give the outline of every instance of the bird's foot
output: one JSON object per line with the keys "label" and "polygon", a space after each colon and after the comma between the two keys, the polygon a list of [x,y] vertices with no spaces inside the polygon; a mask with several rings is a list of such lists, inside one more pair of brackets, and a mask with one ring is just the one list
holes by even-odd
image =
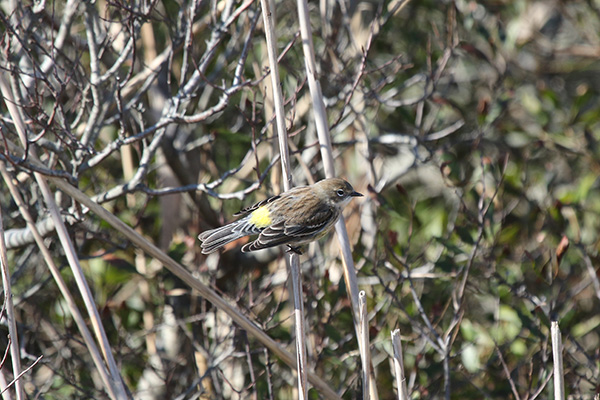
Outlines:
{"label": "bird's foot", "polygon": [[294,253],[298,255],[302,255],[303,253],[300,247],[290,246],[292,245],[287,244],[288,249],[287,252],[291,254],[292,253]]}

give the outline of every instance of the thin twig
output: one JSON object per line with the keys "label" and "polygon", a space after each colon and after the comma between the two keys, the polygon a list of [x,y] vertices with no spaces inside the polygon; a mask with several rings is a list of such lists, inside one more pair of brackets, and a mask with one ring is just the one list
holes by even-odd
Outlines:
{"label": "thin twig", "polygon": [[97,123],[101,119],[102,109],[104,108],[102,98],[99,91],[100,79],[100,61],[99,50],[96,42],[102,36],[101,32],[94,30],[100,26],[96,21],[98,17],[96,6],[93,4],[84,2],[85,12],[85,16],[84,21],[86,30],[87,42],[89,48],[90,86],[89,86],[92,97],[92,107],[85,125],[85,129],[80,141],[85,145],[92,143],[96,138],[101,126]]}
{"label": "thin twig", "polygon": [[600,281],[597,273],[588,254],[585,250],[581,244],[579,247],[583,256],[587,271],[594,287],[596,297],[600,300]]}
{"label": "thin twig", "polygon": [[12,381],[6,385],[6,386],[1,392],[0,390],[0,394],[2,394],[7,390],[14,384],[16,385],[19,381],[22,376],[33,368],[43,357],[43,355],[40,355],[30,366],[25,369]]}
{"label": "thin twig", "polygon": [[543,382],[540,385],[537,390],[533,393],[531,398],[527,400],[534,400],[543,392],[551,378],[553,377],[553,373],[551,372],[550,372]]}
{"label": "thin twig", "polygon": [[510,372],[502,354],[498,346],[496,344],[496,351],[508,380],[511,387],[512,392],[515,397],[515,400],[520,400],[520,396],[516,387],[515,383],[510,374]]}

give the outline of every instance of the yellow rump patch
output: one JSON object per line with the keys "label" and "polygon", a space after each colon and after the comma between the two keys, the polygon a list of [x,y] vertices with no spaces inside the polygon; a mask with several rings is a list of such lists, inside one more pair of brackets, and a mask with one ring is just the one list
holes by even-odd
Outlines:
{"label": "yellow rump patch", "polygon": [[270,213],[267,206],[262,206],[257,209],[251,213],[251,216],[249,222],[255,226],[261,228],[269,226],[271,223]]}

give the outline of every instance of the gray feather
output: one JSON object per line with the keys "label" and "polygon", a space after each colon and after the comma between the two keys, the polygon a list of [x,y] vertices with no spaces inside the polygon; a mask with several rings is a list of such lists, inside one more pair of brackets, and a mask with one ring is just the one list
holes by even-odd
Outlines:
{"label": "gray feather", "polygon": [[202,253],[207,254],[214,252],[227,244],[242,237],[260,233],[260,230],[249,223],[249,217],[247,217],[242,219],[221,227],[201,233],[198,237],[202,242]]}

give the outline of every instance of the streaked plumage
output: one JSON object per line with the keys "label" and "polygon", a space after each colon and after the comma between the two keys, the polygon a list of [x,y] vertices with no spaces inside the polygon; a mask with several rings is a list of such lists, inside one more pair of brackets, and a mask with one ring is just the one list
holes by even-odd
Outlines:
{"label": "streaked plumage", "polygon": [[246,244],[242,247],[243,253],[281,245],[288,245],[291,250],[298,251],[297,246],[319,239],[331,229],[340,216],[343,209],[350,201],[354,197],[363,195],[354,190],[348,182],[338,178],[330,178],[318,182],[310,186],[295,187],[288,191],[260,202],[235,214],[241,218],[225,226],[203,232],[198,237],[202,242],[202,252],[207,255],[219,249],[228,243],[245,236],[259,235],[255,240]]}

